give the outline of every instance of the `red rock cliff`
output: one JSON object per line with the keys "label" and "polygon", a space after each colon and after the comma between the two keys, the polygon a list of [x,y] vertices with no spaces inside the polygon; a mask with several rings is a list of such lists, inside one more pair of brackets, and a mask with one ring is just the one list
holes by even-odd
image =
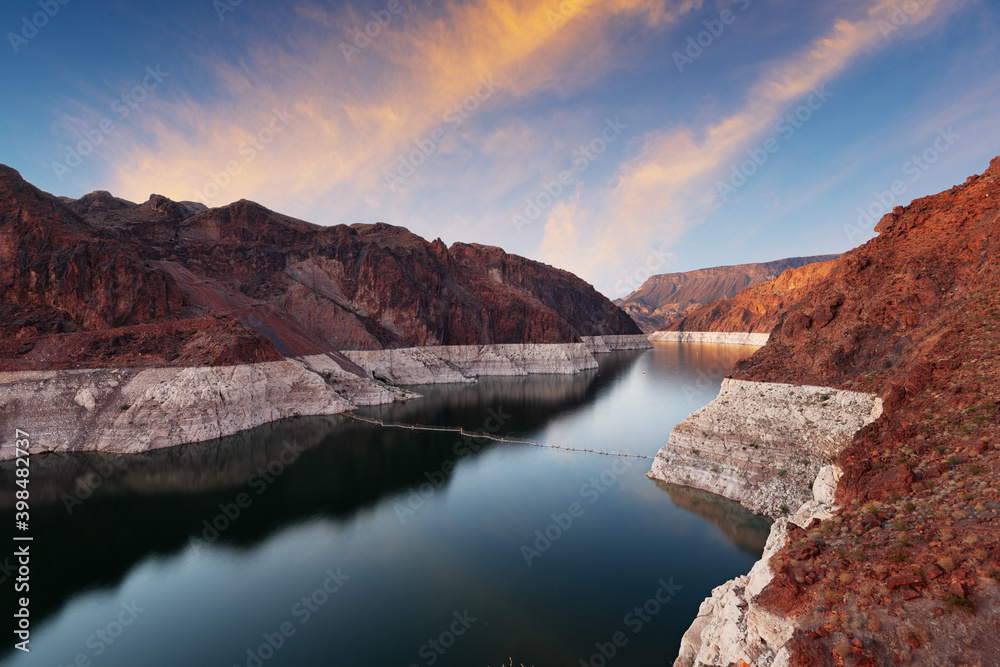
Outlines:
{"label": "red rock cliff", "polygon": [[12,169],[0,166],[0,285],[4,340],[0,345],[0,364],[5,368],[44,368],[64,365],[229,363],[355,349],[464,344],[578,342],[581,336],[642,333],[624,312],[582,280],[566,272],[487,246],[428,242],[405,229],[382,223],[324,227],[287,217],[245,200],[215,209],[154,195],[141,206],[99,191],[77,200],[53,197],[29,185]]}
{"label": "red rock cliff", "polygon": [[615,302],[623,307],[644,330],[650,332],[661,329],[669,323],[688,314],[699,310],[700,305],[731,298],[746,289],[773,279],[789,269],[836,259],[836,255],[791,258],[767,262],[705,268],[687,272],[662,274],[650,277],[637,291]]}
{"label": "red rock cliff", "polygon": [[837,488],[837,500],[844,508],[835,519],[799,532],[773,562],[778,574],[757,598],[760,604],[793,620],[797,628],[795,664],[843,664],[840,656],[853,656],[854,664],[992,664],[1000,648],[995,631],[1000,591],[995,583],[1000,571],[1000,492],[995,481],[1000,477],[1000,186],[1000,161],[997,157],[986,172],[940,194],[916,200],[884,217],[876,228],[881,235],[835,261],[825,278],[806,287],[779,315],[769,344],[736,367],[734,378],[819,385],[876,392],[884,398],[884,416],[860,431],[838,458],[845,475]]}
{"label": "red rock cliff", "polygon": [[682,318],[672,321],[659,330],[665,331],[688,331],[770,333],[779,321],[783,312],[794,304],[807,288],[828,276],[834,266],[835,261],[826,261],[787,269],[777,277],[744,290],[734,297],[711,302],[695,308]]}

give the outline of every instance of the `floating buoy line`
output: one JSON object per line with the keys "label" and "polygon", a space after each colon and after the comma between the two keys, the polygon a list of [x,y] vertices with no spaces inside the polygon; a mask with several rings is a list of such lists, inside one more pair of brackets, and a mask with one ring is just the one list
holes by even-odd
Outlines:
{"label": "floating buoy line", "polygon": [[495,442],[509,444],[522,444],[536,447],[595,454],[603,456],[633,458],[652,460],[654,457],[641,454],[605,451],[586,448],[580,448],[541,442],[525,439],[503,437],[481,432],[468,431],[461,427],[436,426],[390,422],[372,418],[363,417],[350,412],[344,412],[342,416],[358,421],[385,428],[419,431],[442,432],[458,434],[462,436],[477,439],[487,439]]}

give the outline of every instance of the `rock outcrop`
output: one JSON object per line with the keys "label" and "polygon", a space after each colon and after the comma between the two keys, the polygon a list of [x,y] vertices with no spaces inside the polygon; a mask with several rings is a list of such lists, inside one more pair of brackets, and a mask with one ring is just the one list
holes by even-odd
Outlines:
{"label": "rock outcrop", "polygon": [[[787,270],[815,263],[833,260],[837,255],[790,258],[768,262],[706,268],[687,272],[653,275],[636,291],[616,301],[640,326],[647,333],[653,332],[699,308],[703,304],[731,298],[750,287],[772,280]],[[733,327],[732,331],[744,330]]]}
{"label": "rock outcrop", "polygon": [[[791,521],[787,539],[778,537],[766,552],[768,577],[763,586],[739,579],[718,590],[685,645],[684,659],[755,665],[884,664],[992,664],[1000,648],[995,630],[1000,592],[997,583],[1000,495],[993,482],[1000,473],[1000,357],[996,354],[1000,322],[1000,158],[994,159],[988,170],[945,192],[916,200],[885,215],[876,227],[879,236],[831,263],[826,276],[802,286],[775,312],[769,343],[735,367],[732,377],[738,381],[818,386],[879,396],[883,415],[856,432],[836,458],[843,477],[818,480],[813,488],[828,497],[833,485],[839,509],[815,514],[816,506],[805,506]],[[730,306],[705,317],[717,324],[739,310]]]}
{"label": "rock outcrop", "polygon": [[787,619],[758,603],[757,598],[775,577],[771,561],[788,543],[790,538],[802,533],[802,528],[812,525],[812,521],[829,519],[835,511],[833,491],[841,472],[836,466],[826,466],[820,470],[814,483],[812,500],[801,506],[792,519],[779,518],[772,525],[762,556],[748,574],[729,581],[713,590],[712,595],[702,603],[696,619],[684,635],[674,667],[694,667],[700,665],[767,665],[771,667],[790,667],[792,654],[788,645],[795,633],[795,628]]}
{"label": "rock outcrop", "polygon": [[668,443],[659,451],[648,474],[651,478],[713,492],[740,503],[751,511],[776,518],[786,516],[809,499],[811,484],[822,467],[849,445],[855,433],[881,415],[881,400],[873,395],[827,388],[725,379],[716,399],[691,415],[672,430]]}

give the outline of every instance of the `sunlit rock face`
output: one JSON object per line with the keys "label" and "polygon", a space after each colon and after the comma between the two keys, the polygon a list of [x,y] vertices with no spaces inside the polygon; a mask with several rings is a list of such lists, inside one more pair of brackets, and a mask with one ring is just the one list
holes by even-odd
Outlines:
{"label": "sunlit rock face", "polygon": [[[816,256],[789,258],[768,262],[706,268],[685,272],[654,275],[647,279],[638,290],[616,301],[647,332],[652,332],[666,327],[690,314],[703,312],[701,305],[733,298],[744,291],[762,283],[772,282],[788,270],[836,259],[837,255]],[[730,329],[721,328],[705,329],[712,331],[757,331],[757,329],[743,328],[743,323],[734,320]],[[698,331],[692,325],[678,330]]]}

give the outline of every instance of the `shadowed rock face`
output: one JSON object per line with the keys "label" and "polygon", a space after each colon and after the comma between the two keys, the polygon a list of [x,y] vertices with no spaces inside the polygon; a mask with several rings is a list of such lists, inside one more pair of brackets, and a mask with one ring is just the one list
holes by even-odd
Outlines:
{"label": "shadowed rock face", "polygon": [[218,364],[276,360],[286,356],[433,345],[580,342],[582,336],[640,334],[639,329],[618,307],[574,275],[488,246],[429,242],[402,228],[382,223],[322,227],[284,216],[245,200],[215,210],[154,195],[139,205],[99,191],[76,200],[52,197],[25,182],[16,171],[0,165],[0,334],[0,370],[48,369],[67,364],[77,367]]}
{"label": "shadowed rock face", "polygon": [[[23,307],[48,306],[65,315],[63,330],[104,329],[181,316],[187,304],[183,294],[163,271],[137,257],[133,247],[118,230],[94,228],[57,200],[23,181],[15,171],[0,165],[0,287],[5,302]],[[39,313],[50,319],[58,313]]]}
{"label": "shadowed rock face", "polygon": [[697,309],[703,304],[734,297],[745,289],[772,280],[788,269],[836,259],[837,255],[788,258],[769,262],[707,268],[688,272],[661,274],[650,277],[638,290],[616,302],[647,332],[656,331]]}

